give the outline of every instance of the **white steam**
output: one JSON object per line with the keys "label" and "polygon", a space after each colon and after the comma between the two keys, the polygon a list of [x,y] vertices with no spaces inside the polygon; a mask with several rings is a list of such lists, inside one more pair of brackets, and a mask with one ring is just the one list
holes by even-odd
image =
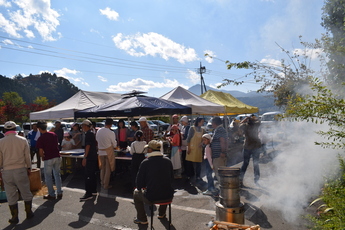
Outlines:
{"label": "white steam", "polygon": [[326,178],[329,178],[337,170],[339,165],[338,160],[338,151],[330,149],[326,149],[319,146],[315,145],[315,141],[320,141],[321,137],[314,132],[328,127],[305,122],[281,122],[284,124],[285,136],[282,137],[283,142],[288,144],[281,144],[279,150],[277,157],[273,161],[274,169],[268,179],[263,181],[263,185],[269,193],[268,199],[264,201],[266,205],[276,210],[281,210],[287,222],[295,222],[303,213],[303,209],[309,205],[311,198],[320,194],[320,190],[324,184]]}

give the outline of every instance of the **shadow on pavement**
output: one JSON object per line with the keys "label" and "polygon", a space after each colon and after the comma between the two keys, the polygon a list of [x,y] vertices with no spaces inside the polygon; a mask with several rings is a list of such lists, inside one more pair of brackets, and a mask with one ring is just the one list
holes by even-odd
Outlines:
{"label": "shadow on pavement", "polygon": [[259,200],[259,198],[253,194],[251,193],[247,190],[245,190],[241,189],[240,191],[240,195],[242,198],[242,196],[247,200],[253,202],[255,202]]}
{"label": "shadow on pavement", "polygon": [[[19,230],[22,229],[26,229],[33,228],[34,230],[34,227],[40,225],[43,221],[45,219],[54,211],[54,205],[61,200],[56,199],[58,200],[52,200],[46,201],[35,210],[34,213],[35,216],[31,219],[26,219],[21,223],[17,225],[9,225],[8,227],[4,228],[4,230],[15,229]],[[24,212],[24,209],[21,209],[21,207],[19,207],[19,213],[20,211]]]}
{"label": "shadow on pavement", "polygon": [[83,203],[82,209],[78,214],[79,218],[78,220],[70,223],[68,225],[73,228],[81,228],[89,224],[92,219],[92,218],[95,213],[102,214],[106,217],[114,217],[118,208],[119,204],[114,198],[107,198],[99,196],[96,198],[91,199],[93,200],[88,200]]}

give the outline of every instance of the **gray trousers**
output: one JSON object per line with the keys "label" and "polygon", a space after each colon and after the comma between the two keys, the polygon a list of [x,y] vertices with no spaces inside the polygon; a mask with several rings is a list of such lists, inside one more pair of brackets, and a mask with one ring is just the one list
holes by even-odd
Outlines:
{"label": "gray trousers", "polygon": [[34,198],[30,190],[30,183],[27,170],[26,168],[18,168],[20,169],[5,170],[2,172],[2,176],[5,190],[9,206],[10,205],[12,205],[17,204],[18,198],[19,200],[19,195],[18,190],[20,191],[21,197],[22,197],[24,201],[30,201]]}
{"label": "gray trousers", "polygon": [[[137,219],[139,219],[141,221],[147,221],[147,217],[145,209],[144,204],[150,205],[154,204],[148,200],[147,199],[143,194],[141,191],[139,191],[136,189],[133,194],[134,203],[137,213]],[[167,205],[160,205],[158,210],[158,214],[159,216],[163,216],[166,213]],[[171,199],[162,201],[157,201],[153,203],[164,203],[168,202],[172,200],[172,197]]]}

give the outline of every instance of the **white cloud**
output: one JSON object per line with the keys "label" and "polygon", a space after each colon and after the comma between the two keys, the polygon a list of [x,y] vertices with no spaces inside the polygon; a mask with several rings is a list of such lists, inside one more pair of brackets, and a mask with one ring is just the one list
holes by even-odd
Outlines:
{"label": "white cloud", "polygon": [[200,75],[195,72],[196,71],[188,70],[187,80],[188,78],[193,84],[200,83]]}
{"label": "white cloud", "polygon": [[58,77],[63,77],[75,83],[78,83],[88,86],[90,85],[86,82],[85,83],[85,79],[81,77],[71,77],[71,75],[77,75],[82,72],[79,71],[70,69],[63,67],[65,68],[63,68],[59,70],[54,70],[54,73],[56,73]]}
{"label": "white cloud", "polygon": [[117,48],[121,49],[126,51],[129,55],[138,57],[145,56],[149,55],[154,57],[157,55],[166,60],[169,60],[169,58],[175,58],[178,62],[183,63],[198,60],[197,54],[193,48],[187,48],[183,45],[177,43],[166,37],[158,33],[150,32],[151,33],[143,34],[139,33],[132,35],[124,36],[121,32],[112,38]]}
{"label": "white cloud", "polygon": [[88,87],[90,86],[87,82],[83,82],[80,84],[82,84]]}
{"label": "white cloud", "polygon": [[65,68],[63,68],[59,70],[54,70],[55,73],[60,76],[67,78],[68,77],[64,77],[67,76],[67,74],[70,74],[75,75],[79,73],[79,71],[70,69],[63,67]]}
{"label": "white cloud", "polygon": [[281,67],[281,63],[282,64],[280,60],[278,60],[270,58],[265,58],[261,60],[260,63],[269,65],[277,67]]}
{"label": "white cloud", "polygon": [[13,22],[8,20],[4,17],[2,13],[0,13],[0,29],[2,30],[11,36],[18,38],[19,38],[23,37],[17,32],[19,29]]}
{"label": "white cloud", "polygon": [[313,59],[317,59],[320,53],[321,54],[323,52],[322,49],[312,49],[308,48],[304,49],[299,49],[299,48],[294,50],[294,53],[300,55],[304,55],[313,60]]}
{"label": "white cloud", "polygon": [[208,56],[205,56],[205,60],[209,63],[213,63],[214,59],[210,57],[216,57],[215,53],[213,51],[209,50],[205,50],[204,53],[204,54],[208,54]]}
{"label": "white cloud", "polygon": [[7,39],[6,39],[1,42],[7,45],[14,45],[14,44],[11,40]]}
{"label": "white cloud", "polygon": [[95,33],[98,34],[101,38],[105,38],[104,37],[99,31],[92,28],[90,30],[91,33]]}
{"label": "white cloud", "polygon": [[33,46],[29,45],[27,48],[33,49]]}
{"label": "white cloud", "polygon": [[0,6],[9,7],[11,7],[11,2],[7,2],[6,0],[0,0]]}
{"label": "white cloud", "polygon": [[106,8],[102,10],[103,9],[98,10],[101,12],[101,15],[104,15],[110,20],[118,21],[119,16],[119,12],[118,14],[117,12],[113,10],[108,7],[106,7]]}
{"label": "white cloud", "polygon": [[24,30],[25,34],[26,32],[26,37],[31,38],[35,38],[35,37],[34,33],[30,30]]}
{"label": "white cloud", "polygon": [[216,83],[214,84],[210,84],[210,87],[217,89],[218,86],[222,84],[223,83]]}
{"label": "white cloud", "polygon": [[60,15],[58,12],[51,8],[50,0],[15,0],[12,2],[20,8],[18,9],[9,9],[6,16],[0,13],[0,29],[7,33],[11,36],[18,38],[23,37],[19,32],[24,32],[27,37],[31,38],[35,37],[32,29],[35,29],[40,35],[44,41],[53,41],[57,39],[53,36],[56,31],[57,27],[60,24],[58,19]]}
{"label": "white cloud", "polygon": [[131,81],[125,82],[119,82],[118,84],[114,85],[110,85],[107,89],[107,91],[112,92],[126,92],[134,90],[147,91],[150,89],[159,88],[173,88],[179,86],[186,88],[188,87],[178,82],[176,79],[172,80],[166,79],[165,78],[163,82],[155,82],[150,80],[146,80],[139,78],[135,78],[137,79],[132,79]]}
{"label": "white cloud", "polygon": [[105,78],[101,76],[98,76],[98,79],[103,82],[107,82],[108,80]]}

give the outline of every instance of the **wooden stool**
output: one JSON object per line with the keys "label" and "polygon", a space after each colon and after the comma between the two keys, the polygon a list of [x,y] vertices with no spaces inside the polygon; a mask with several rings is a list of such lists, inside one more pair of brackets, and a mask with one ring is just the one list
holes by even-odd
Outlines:
{"label": "wooden stool", "polygon": [[170,230],[171,222],[171,205],[172,201],[168,202],[162,203],[153,203],[151,206],[151,230],[155,229],[153,227],[153,218],[154,212],[153,207],[155,204],[158,205],[168,205],[169,209],[169,216],[168,220],[169,224],[168,229]]}

